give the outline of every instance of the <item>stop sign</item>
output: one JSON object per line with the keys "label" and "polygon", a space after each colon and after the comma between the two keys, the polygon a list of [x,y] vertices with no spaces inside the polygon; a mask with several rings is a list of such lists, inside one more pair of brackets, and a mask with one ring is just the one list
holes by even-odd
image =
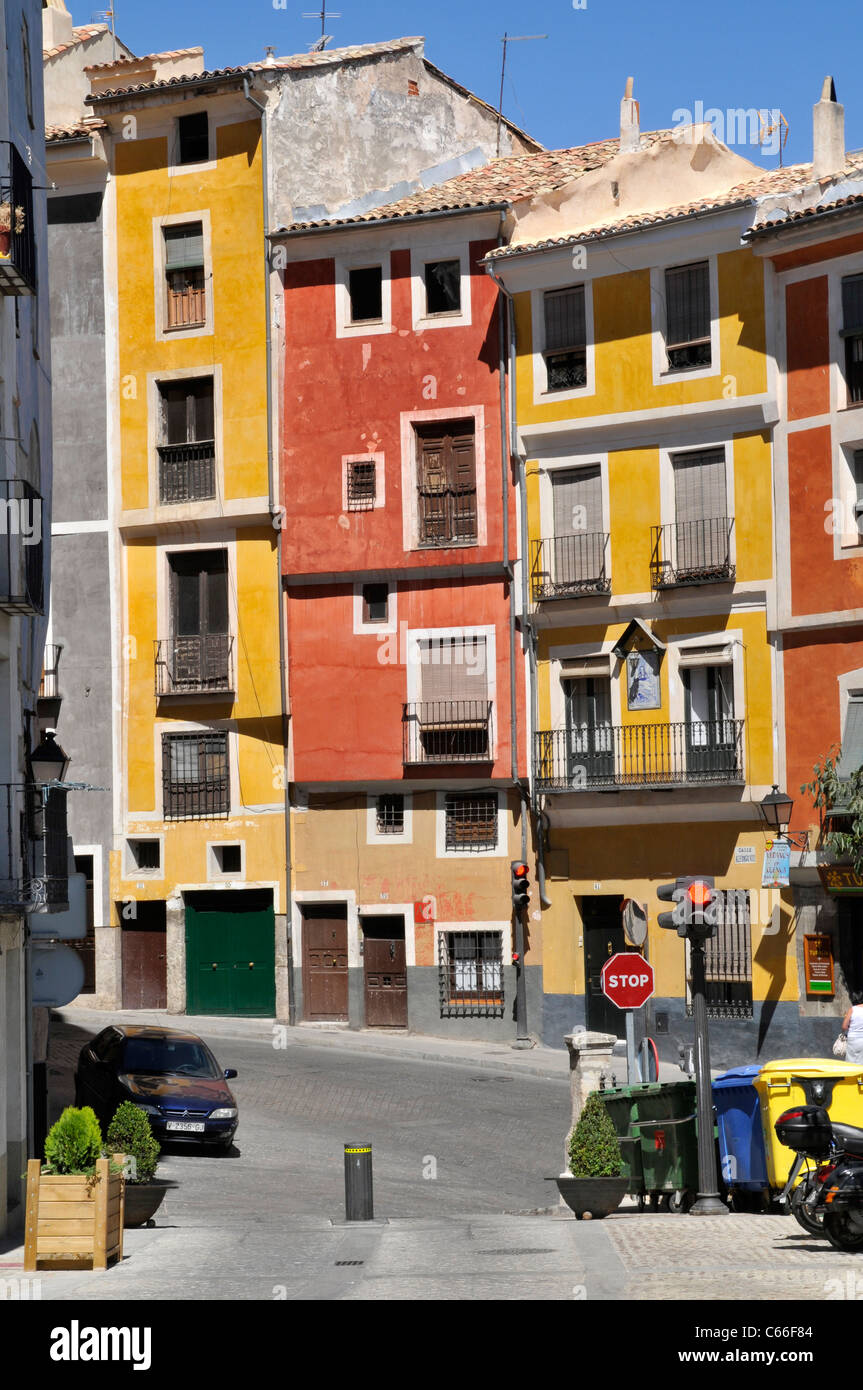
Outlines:
{"label": "stop sign", "polygon": [[601,972],[601,982],[603,993],[620,1009],[640,1008],[653,994],[655,986],[653,966],[638,954],[621,952],[614,955],[607,960]]}

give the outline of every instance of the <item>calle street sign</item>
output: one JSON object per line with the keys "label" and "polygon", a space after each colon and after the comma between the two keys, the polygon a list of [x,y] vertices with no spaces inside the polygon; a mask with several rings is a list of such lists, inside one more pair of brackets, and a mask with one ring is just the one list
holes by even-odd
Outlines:
{"label": "calle street sign", "polygon": [[619,952],[608,959],[602,969],[601,982],[603,993],[621,1010],[639,1008],[653,995],[655,987],[654,971],[652,965],[638,954]]}

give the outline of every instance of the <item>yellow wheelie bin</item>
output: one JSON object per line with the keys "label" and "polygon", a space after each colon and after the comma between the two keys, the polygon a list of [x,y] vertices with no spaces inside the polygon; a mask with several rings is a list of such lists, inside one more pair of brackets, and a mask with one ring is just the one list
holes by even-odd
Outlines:
{"label": "yellow wheelie bin", "polygon": [[816,1104],[824,1106],[832,1119],[863,1128],[863,1067],[840,1060],[807,1057],[777,1060],[764,1065],[753,1081],[759,1097],[769,1184],[772,1189],[780,1190],[784,1187],[795,1156],[793,1151],[779,1142],[775,1132],[775,1123],[783,1112],[797,1104]]}

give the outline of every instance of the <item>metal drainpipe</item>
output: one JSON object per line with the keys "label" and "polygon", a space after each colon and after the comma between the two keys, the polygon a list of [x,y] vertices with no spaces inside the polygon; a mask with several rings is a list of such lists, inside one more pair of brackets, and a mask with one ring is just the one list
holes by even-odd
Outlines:
{"label": "metal drainpipe", "polygon": [[[292,857],[288,768],[287,664],[286,660],[285,599],[282,582],[282,567],[283,551],[281,517],[277,529],[277,582],[280,694],[283,761],[284,807],[286,960],[289,1023],[292,1027],[296,1023],[292,931],[292,898],[291,891]],[[266,107],[251,95],[249,77],[247,73],[243,79],[244,98],[260,113],[262,153],[263,226],[265,252],[264,265],[265,277],[267,442],[268,484],[270,514],[275,518],[278,506],[278,489],[274,471],[272,388],[272,344],[269,245],[267,239],[269,232],[268,173]]]}

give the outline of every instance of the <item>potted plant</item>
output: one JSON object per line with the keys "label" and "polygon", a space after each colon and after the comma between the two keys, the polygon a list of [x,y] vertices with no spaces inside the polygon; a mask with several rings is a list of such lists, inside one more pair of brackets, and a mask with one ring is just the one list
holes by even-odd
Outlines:
{"label": "potted plant", "polygon": [[602,1218],[616,1210],[628,1187],[628,1177],[622,1174],[622,1157],[613,1123],[598,1092],[591,1092],[570,1138],[568,1147],[570,1173],[562,1175],[556,1180],[561,1196],[578,1218],[588,1215],[594,1218]]}
{"label": "potted plant", "polygon": [[25,1270],[35,1270],[41,1261],[50,1260],[76,1264],[88,1258],[93,1269],[106,1269],[110,1258],[122,1259],[124,1188],[122,1164],[102,1155],[102,1139],[97,1119],[92,1109],[67,1107],[48,1133],[45,1144],[45,1165],[38,1159],[28,1160],[27,1176]]}
{"label": "potted plant", "polygon": [[21,235],[25,225],[25,215],[23,207],[17,206],[13,207],[9,201],[4,200],[0,202],[0,256],[8,257],[10,253],[14,216],[14,230],[16,235]]}
{"label": "potted plant", "polygon": [[144,1225],[152,1219],[173,1183],[155,1179],[160,1147],[153,1134],[149,1118],[140,1107],[129,1101],[123,1101],[117,1109],[107,1131],[106,1146],[109,1153],[125,1155],[126,1194],[124,1223],[127,1228]]}

